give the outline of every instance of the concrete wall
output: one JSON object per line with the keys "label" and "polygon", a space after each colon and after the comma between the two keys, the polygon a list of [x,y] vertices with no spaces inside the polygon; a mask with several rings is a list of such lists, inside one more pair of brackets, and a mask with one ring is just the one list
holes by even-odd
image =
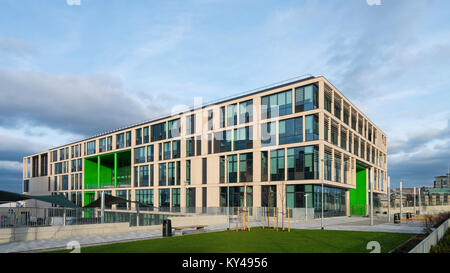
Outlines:
{"label": "concrete wall", "polygon": [[162,225],[134,227],[129,227],[129,223],[109,223],[107,224],[88,224],[84,225],[62,226],[39,227],[21,228],[10,228],[0,229],[0,243],[7,243],[19,241],[44,240],[88,236],[123,233],[128,232],[148,230],[162,230]]}

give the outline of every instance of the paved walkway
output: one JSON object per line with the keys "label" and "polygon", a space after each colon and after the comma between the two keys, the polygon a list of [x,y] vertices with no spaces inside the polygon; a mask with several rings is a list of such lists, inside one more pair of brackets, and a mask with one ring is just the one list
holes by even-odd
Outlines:
{"label": "paved walkway", "polygon": [[[131,241],[156,238],[162,237],[162,230],[152,230],[150,231],[144,231],[107,235],[102,235],[59,239],[43,240],[16,242],[4,244],[0,244],[0,253],[15,252],[37,252],[58,249],[65,249],[68,243],[72,241],[78,241],[81,247],[86,246],[127,241]],[[387,218],[379,217],[374,218],[374,225],[370,227],[370,219],[366,217],[334,217],[334,218],[324,218],[324,229],[329,230],[343,230],[360,231],[405,233],[418,234],[423,233],[423,223],[400,223],[402,224],[387,223]],[[312,219],[307,221],[295,221],[291,222],[291,228],[300,229],[321,229],[321,219]],[[227,230],[228,224],[205,227],[206,232]],[[261,226],[261,221],[256,222],[251,222],[251,227]],[[235,229],[235,222],[230,222],[231,229]],[[195,230],[186,230],[184,234],[195,232]],[[271,218],[270,226],[273,226],[273,219]],[[281,227],[281,221],[278,226]]]}

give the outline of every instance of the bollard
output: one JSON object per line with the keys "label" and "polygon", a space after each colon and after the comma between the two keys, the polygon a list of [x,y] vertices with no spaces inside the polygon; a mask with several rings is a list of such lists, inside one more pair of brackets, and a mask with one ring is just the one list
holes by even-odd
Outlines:
{"label": "bollard", "polygon": [[395,224],[399,224],[400,222],[400,214],[399,213],[395,213],[394,216],[394,222]]}

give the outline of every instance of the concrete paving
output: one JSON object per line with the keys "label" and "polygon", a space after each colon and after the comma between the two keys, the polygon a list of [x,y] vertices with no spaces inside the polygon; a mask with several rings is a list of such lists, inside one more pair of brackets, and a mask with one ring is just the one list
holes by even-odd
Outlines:
{"label": "concrete paving", "polygon": [[[77,241],[81,247],[87,246],[128,241],[132,241],[156,238],[162,238],[162,230],[147,231],[133,232],[109,235],[105,235],[78,237],[61,239],[43,240],[16,242],[4,244],[0,244],[0,253],[15,252],[35,252],[46,251],[56,249],[65,249],[68,243],[72,241]],[[344,230],[357,231],[380,232],[388,232],[401,233],[418,234],[423,233],[423,223],[408,223],[394,224],[392,218],[389,224],[386,217],[374,217],[374,225],[370,226],[370,219],[367,217],[336,217],[324,219],[324,230]],[[292,221],[290,224],[291,228],[298,229],[321,229],[321,219],[310,219],[306,221]],[[228,229],[228,224],[224,224],[206,227],[204,232],[209,232],[222,231]],[[261,221],[251,221],[251,227],[261,226]],[[236,227],[236,222],[230,221],[230,228],[233,229]],[[194,232],[186,231],[182,234],[188,234]],[[270,225],[273,226],[273,218],[271,218]],[[278,222],[279,227],[282,226],[281,222]],[[287,220],[284,225],[287,227]]]}

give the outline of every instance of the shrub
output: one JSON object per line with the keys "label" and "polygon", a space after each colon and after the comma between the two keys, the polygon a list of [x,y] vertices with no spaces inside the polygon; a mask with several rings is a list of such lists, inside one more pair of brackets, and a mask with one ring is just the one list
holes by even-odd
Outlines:
{"label": "shrub", "polygon": [[450,253],[450,229],[447,229],[447,230],[444,236],[439,242],[437,245],[431,247],[430,252],[431,253]]}

